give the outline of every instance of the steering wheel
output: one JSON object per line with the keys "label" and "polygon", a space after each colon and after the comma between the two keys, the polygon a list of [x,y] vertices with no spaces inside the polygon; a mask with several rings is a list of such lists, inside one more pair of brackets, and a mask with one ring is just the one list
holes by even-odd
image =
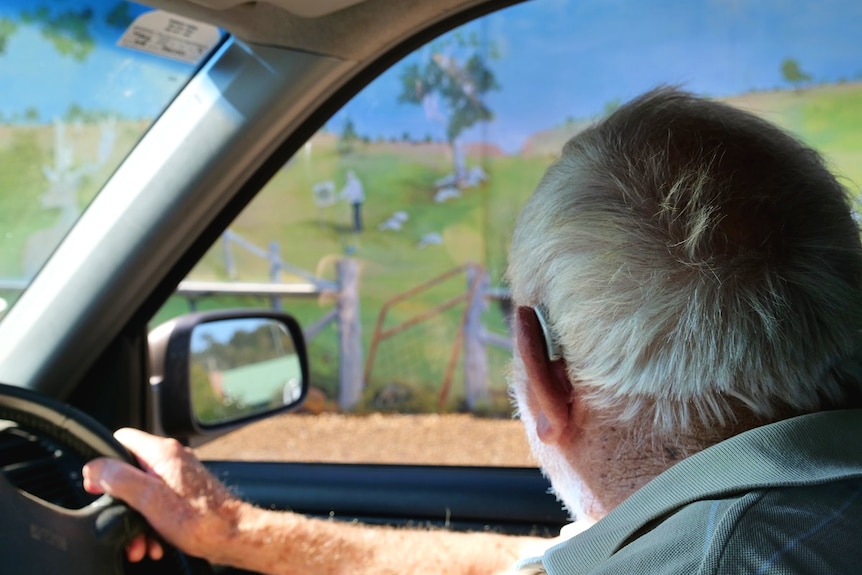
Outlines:
{"label": "steering wheel", "polygon": [[28,389],[0,384],[0,527],[0,555],[3,559],[3,574],[10,575],[41,573],[64,573],[68,575],[115,575],[154,571],[175,575],[205,575],[213,573],[208,562],[186,556],[171,546],[165,545],[165,557],[159,562],[132,564],[125,561],[124,549],[133,537],[144,532],[148,525],[140,515],[125,504],[105,494],[97,497],[86,493],[82,488],[81,468],[84,462],[100,456],[114,457],[138,465],[133,455],[115,440],[111,432],[94,419],[81,411]]}

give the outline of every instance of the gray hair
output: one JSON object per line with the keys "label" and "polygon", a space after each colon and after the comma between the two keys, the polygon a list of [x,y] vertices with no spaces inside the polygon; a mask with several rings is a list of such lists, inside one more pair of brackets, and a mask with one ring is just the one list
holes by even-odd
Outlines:
{"label": "gray hair", "polygon": [[744,405],[756,415],[771,419],[788,411],[802,413],[840,405],[858,396],[862,375],[859,358],[862,317],[862,247],[847,193],[825,166],[818,154],[766,121],[744,111],[669,88],[660,88],[641,96],[567,142],[558,161],[550,167],[518,217],[511,249],[508,276],[515,305],[543,305],[564,355],[570,378],[591,405],[628,421],[645,420],[657,434],[686,432],[694,425],[716,426],[735,422],[734,406]]}

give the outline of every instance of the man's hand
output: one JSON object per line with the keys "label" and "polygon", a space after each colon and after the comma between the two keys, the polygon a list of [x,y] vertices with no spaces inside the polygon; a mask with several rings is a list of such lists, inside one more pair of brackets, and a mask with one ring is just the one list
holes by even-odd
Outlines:
{"label": "man's hand", "polygon": [[[154,529],[170,543],[186,553],[216,562],[226,557],[228,543],[236,530],[241,503],[227,488],[213,477],[195,457],[191,451],[175,440],[157,437],[138,430],[126,428],[116,431],[115,437],[138,457],[142,470],[114,459],[102,458],[87,463],[83,468],[84,488],[91,493],[107,493],[126,502],[140,512]],[[139,561],[148,553],[154,560],[162,557],[162,548],[157,541],[139,537],[130,544],[126,552],[130,561]]]}

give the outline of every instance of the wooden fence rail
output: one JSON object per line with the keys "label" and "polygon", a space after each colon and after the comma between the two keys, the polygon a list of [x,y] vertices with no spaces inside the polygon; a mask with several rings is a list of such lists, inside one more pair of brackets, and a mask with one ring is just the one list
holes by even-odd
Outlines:
{"label": "wooden fence rail", "polygon": [[[277,277],[272,283],[236,281],[228,282],[185,280],[177,286],[176,295],[187,298],[191,309],[195,309],[195,302],[200,298],[223,295],[269,297],[275,309],[280,309],[281,298],[316,298],[323,294],[332,294],[336,300],[335,306],[316,321],[303,329],[305,339],[312,340],[327,326],[334,322],[338,326],[339,342],[339,376],[338,403],[340,409],[349,410],[358,404],[368,379],[378,338],[373,338],[368,365],[364,362],[361,337],[359,290],[359,263],[352,258],[342,258],[336,262],[336,281],[324,280],[281,262],[278,267],[309,281],[301,282],[280,282]],[[464,376],[466,399],[469,406],[473,406],[486,397],[488,386],[487,346],[491,345],[511,351],[512,343],[509,335],[493,333],[486,329],[481,319],[489,301],[497,301],[505,305],[510,296],[508,290],[489,287],[488,274],[480,265],[467,265],[443,275],[444,279],[466,272],[467,285],[463,294],[436,307],[438,312],[458,303],[467,302],[457,340],[452,352],[454,358],[460,349],[464,354]],[[26,280],[14,278],[0,278],[0,292],[15,294],[22,292],[29,285]],[[376,327],[385,338],[399,332],[399,327],[382,330],[382,324]],[[423,290],[424,286],[417,286],[396,299],[412,296]],[[273,250],[262,250],[267,256],[278,253]],[[255,246],[247,242],[246,249]],[[426,318],[413,318],[417,322]],[[445,394],[445,385],[440,392]]]}

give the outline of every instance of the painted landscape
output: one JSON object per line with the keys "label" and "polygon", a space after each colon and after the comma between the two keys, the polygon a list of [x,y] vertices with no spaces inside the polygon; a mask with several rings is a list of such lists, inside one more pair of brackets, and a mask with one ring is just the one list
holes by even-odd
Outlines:
{"label": "painted landscape", "polygon": [[[862,6],[850,0],[834,0],[828,12],[816,1],[789,6],[780,0],[657,3],[548,0],[524,3],[456,30],[411,54],[355,97],[284,165],[189,275],[189,279],[228,282],[336,282],[338,262],[347,259],[357,262],[361,350],[367,376],[358,410],[475,411],[508,415],[505,372],[509,355],[505,275],[507,247],[519,208],[566,140],[634,95],[661,84],[678,85],[752,111],[784,127],[820,151],[855,198],[862,183],[862,61],[852,25],[862,17]],[[0,279],[27,283],[158,113],[130,102],[100,108],[71,101],[34,107],[11,91],[0,95]],[[335,294],[326,290],[315,297],[281,298],[280,305],[313,332],[309,348],[318,409],[337,409],[341,355],[338,322],[320,323],[335,306]],[[481,337],[488,360],[487,393],[480,405],[470,401],[465,386],[464,321],[473,279],[482,276]],[[154,325],[191,309],[271,305],[263,298],[175,296],[153,319]],[[21,42],[39,43],[40,37],[23,18],[17,35],[0,52],[0,73],[14,81],[14,70],[3,67]],[[49,46],[44,60],[68,61]],[[9,287],[0,296],[13,303],[18,291]],[[95,49],[80,64],[93,63],[103,56]],[[0,24],[19,13],[0,10]],[[377,324],[392,337],[375,340]],[[122,57],[115,46],[110,57]]]}
{"label": "painted landscape", "polygon": [[[338,134],[319,132],[303,153],[284,167],[230,229],[260,247],[277,241],[282,259],[322,277],[334,280],[335,260],[346,256],[360,261],[363,340],[367,351],[380,308],[389,299],[464,264],[476,263],[488,270],[493,286],[503,287],[508,242],[518,210],[564,142],[585,123],[563,122],[557,127],[534,134],[516,154],[504,154],[488,142],[467,147],[466,166],[479,166],[487,179],[441,201],[441,183],[452,171],[452,153],[444,144],[416,142],[356,142],[349,152],[340,151]],[[846,83],[795,90],[752,93],[726,98],[727,102],[759,113],[796,134],[820,150],[847,188],[856,194],[862,174],[862,84]],[[459,307],[386,345],[426,381],[433,392],[440,383],[460,317]],[[342,199],[320,208],[312,191],[316,183],[333,179],[336,189],[344,185],[343,174],[351,170],[360,175],[367,196],[363,207],[364,229],[359,234],[351,230],[351,205]],[[428,310],[466,290],[466,278],[458,276],[398,307],[389,319],[394,322]],[[335,333],[324,333],[313,343],[316,382],[329,382],[328,391],[334,394]],[[245,281],[267,281],[269,270],[266,260],[236,249],[236,267]],[[228,281],[222,246],[218,244],[197,267],[193,277]],[[306,326],[319,317],[333,304],[325,296],[314,301],[300,300],[285,302],[285,307],[298,315]],[[494,388],[503,394],[507,351],[490,347]],[[488,329],[506,333],[501,306],[491,301],[483,317]],[[368,383],[372,395],[390,382],[384,377]],[[397,226],[392,225],[392,216],[400,211],[408,216]],[[411,354],[411,346],[422,347]]]}

